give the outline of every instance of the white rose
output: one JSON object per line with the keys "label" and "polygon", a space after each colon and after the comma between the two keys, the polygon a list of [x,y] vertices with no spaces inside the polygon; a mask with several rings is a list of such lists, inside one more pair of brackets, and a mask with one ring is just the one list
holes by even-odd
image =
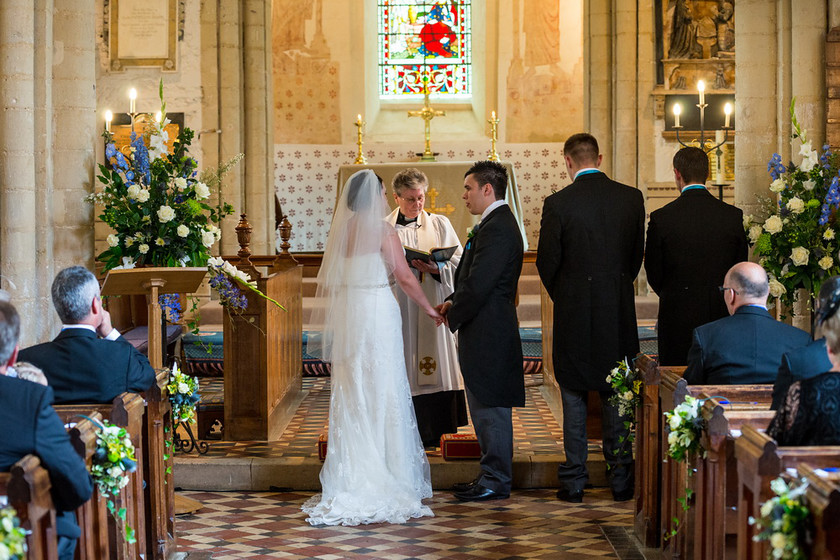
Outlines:
{"label": "white rose", "polygon": [[761,505],[760,512],[762,517],[766,517],[770,515],[774,507],[773,501],[769,500]]}
{"label": "white rose", "polygon": [[758,239],[762,233],[762,227],[756,224],[751,226],[749,230],[749,235],[750,243],[755,244]]}
{"label": "white rose", "polygon": [[188,227],[186,225],[182,224],[177,227],[176,232],[178,236],[182,237],[186,237],[188,236],[190,231]]}
{"label": "white rose", "polygon": [[184,177],[179,177],[174,179],[174,184],[176,188],[180,191],[183,191],[187,186],[187,181]]}
{"label": "white rose", "polygon": [[206,184],[202,182],[198,182],[195,186],[196,200],[202,200],[210,197],[210,189]]}
{"label": "white rose", "polygon": [[149,249],[149,245],[144,243],[138,246],[138,250],[141,254],[145,254],[148,253]]}
{"label": "white rose", "polygon": [[673,414],[675,415],[672,415],[669,422],[669,427],[672,429],[670,430],[674,430],[678,429],[681,423],[681,419],[678,414]]}
{"label": "white rose", "polygon": [[803,188],[808,191],[810,191],[814,189],[816,185],[814,181],[809,179],[803,182]]}
{"label": "white rose", "polygon": [[768,217],[763,226],[764,230],[771,234],[771,235],[782,231],[783,225],[782,220],[776,215]]}
{"label": "white rose", "polygon": [[182,382],[178,384],[178,392],[184,394],[189,393],[189,387],[186,383]]}
{"label": "white rose", "polygon": [[142,189],[137,193],[136,200],[141,203],[144,203],[148,201],[150,197],[150,192],[146,189]]}
{"label": "white rose", "polygon": [[777,532],[772,534],[770,541],[771,546],[775,549],[783,549],[786,543],[786,539],[785,535],[779,532]]}
{"label": "white rose", "polygon": [[119,238],[116,234],[111,234],[107,236],[106,240],[109,246],[111,247],[115,247],[119,245]]}
{"label": "white rose", "polygon": [[809,251],[803,247],[799,246],[794,247],[790,256],[792,263],[796,266],[803,266],[808,264],[809,260]]}
{"label": "white rose", "polygon": [[831,228],[827,228],[823,235],[824,240],[833,240],[835,237],[835,231]]}
{"label": "white rose", "polygon": [[626,391],[625,393],[624,391],[623,397],[626,401],[630,401],[633,400],[634,396],[634,394],[630,391]]}
{"label": "white rose", "polygon": [[776,278],[770,278],[769,283],[769,289],[770,295],[774,298],[778,298],[786,293],[786,289],[784,285],[779,282]]}
{"label": "white rose", "polygon": [[157,212],[158,217],[162,223],[169,222],[175,218],[175,211],[171,207],[167,205],[161,206]]}
{"label": "white rose", "polygon": [[668,436],[668,443],[671,447],[672,446],[677,443],[678,439],[679,436],[677,432],[670,432]]}
{"label": "white rose", "polygon": [[141,189],[138,185],[132,185],[128,187],[127,192],[127,196],[133,199],[136,199],[138,194]]}
{"label": "white rose", "polygon": [[833,265],[833,258],[830,256],[824,256],[818,261],[818,265],[824,270],[826,270],[830,269]]}
{"label": "white rose", "polygon": [[751,215],[743,215],[743,227],[746,228],[750,227],[750,225],[754,220],[754,216],[750,214]]}
{"label": "white rose", "polygon": [[773,192],[778,193],[785,190],[786,186],[785,181],[780,177],[772,182],[769,189]]}
{"label": "white rose", "polygon": [[804,202],[800,198],[796,197],[792,197],[787,204],[788,209],[795,214],[800,214],[804,211],[805,207]]}
{"label": "white rose", "polygon": [[202,243],[205,247],[211,247],[215,243],[216,239],[215,235],[211,232],[207,231],[202,231],[201,235]]}
{"label": "white rose", "polygon": [[108,468],[108,475],[114,478],[117,478],[123,475],[123,472],[121,468],[115,466]]}

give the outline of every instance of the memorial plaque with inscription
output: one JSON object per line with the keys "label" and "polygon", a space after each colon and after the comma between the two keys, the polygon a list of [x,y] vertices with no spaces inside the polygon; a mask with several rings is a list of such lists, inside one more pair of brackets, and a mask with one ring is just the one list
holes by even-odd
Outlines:
{"label": "memorial plaque with inscription", "polygon": [[177,20],[177,0],[111,0],[110,36],[111,70],[119,70],[129,66],[159,66],[166,70],[172,71],[176,70]]}

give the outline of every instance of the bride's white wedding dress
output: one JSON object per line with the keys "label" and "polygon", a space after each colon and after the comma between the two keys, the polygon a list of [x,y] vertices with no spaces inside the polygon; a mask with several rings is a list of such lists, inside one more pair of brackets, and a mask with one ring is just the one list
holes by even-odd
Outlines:
{"label": "bride's white wedding dress", "polygon": [[403,523],[412,518],[434,515],[420,500],[432,496],[429,465],[418,433],[404,361],[400,311],[381,255],[377,252],[348,257],[345,263],[345,286],[327,312],[334,327],[328,440],[326,459],[320,474],[322,493],[307,501],[302,508],[309,516],[306,520],[313,525],[355,525],[380,522]]}

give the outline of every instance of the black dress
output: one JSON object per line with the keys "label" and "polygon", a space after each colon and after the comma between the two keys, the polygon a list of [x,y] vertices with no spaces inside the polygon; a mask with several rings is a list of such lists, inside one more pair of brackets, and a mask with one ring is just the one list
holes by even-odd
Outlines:
{"label": "black dress", "polygon": [[785,400],[768,427],[767,434],[783,446],[799,446],[840,445],[840,372],[827,372],[812,378],[799,381],[792,384],[789,389]]}

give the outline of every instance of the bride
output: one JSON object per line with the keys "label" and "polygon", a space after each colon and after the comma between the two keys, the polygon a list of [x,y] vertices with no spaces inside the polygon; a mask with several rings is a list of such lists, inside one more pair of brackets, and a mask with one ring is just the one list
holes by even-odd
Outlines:
{"label": "bride", "polygon": [[432,496],[429,465],[418,433],[404,361],[400,311],[393,292],[392,277],[403,291],[440,326],[442,318],[430,304],[407,265],[402,246],[393,227],[384,222],[388,209],[381,182],[372,170],[362,170],[349,177],[337,205],[318,279],[318,309],[312,322],[322,327],[322,335],[311,350],[332,364],[328,441],[326,459],[320,474],[322,493],[311,498],[302,507],[312,525],[355,525],[373,523],[405,523],[408,519],[434,515],[421,501]]}

